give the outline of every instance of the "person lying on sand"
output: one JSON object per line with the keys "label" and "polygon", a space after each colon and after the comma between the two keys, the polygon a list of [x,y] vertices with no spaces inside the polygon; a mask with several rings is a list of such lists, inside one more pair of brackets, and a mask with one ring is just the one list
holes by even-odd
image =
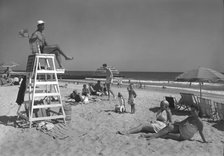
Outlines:
{"label": "person lying on sand", "polygon": [[165,128],[161,129],[158,133],[152,134],[144,134],[139,137],[143,137],[148,138],[148,140],[155,138],[159,138],[160,137],[165,138],[169,138],[180,141],[185,140],[190,140],[198,130],[199,132],[199,133],[204,143],[208,143],[207,142],[205,139],[203,132],[203,124],[201,120],[200,120],[198,116],[199,110],[197,106],[193,105],[191,107],[191,115],[182,121],[180,122],[169,123]]}
{"label": "person lying on sand", "polygon": [[170,110],[168,101],[164,100],[160,102],[160,108],[156,114],[156,121],[152,121],[149,123],[144,124],[140,124],[139,126],[132,128],[129,130],[125,132],[121,132],[119,131],[116,133],[124,135],[130,134],[133,134],[142,132],[149,133],[156,133],[162,129],[168,125],[166,124],[172,123],[172,115],[171,110]]}

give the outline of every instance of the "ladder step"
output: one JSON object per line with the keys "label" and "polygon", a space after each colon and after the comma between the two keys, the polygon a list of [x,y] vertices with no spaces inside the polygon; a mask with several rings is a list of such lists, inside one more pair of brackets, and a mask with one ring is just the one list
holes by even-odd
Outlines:
{"label": "ladder step", "polygon": [[36,73],[38,74],[42,74],[53,73],[57,73],[57,71],[55,70],[46,70],[42,69],[44,70],[40,69],[42,70],[37,70]]}
{"label": "ladder step", "polygon": [[49,58],[54,59],[54,56],[56,55],[52,54],[38,54],[37,53],[36,58]]}
{"label": "ladder step", "polygon": [[50,96],[60,96],[60,93],[35,93],[34,96],[37,97]]}
{"label": "ladder step", "polygon": [[30,121],[35,121],[44,120],[48,120],[61,118],[65,118],[65,115],[59,115],[57,116],[52,116],[44,117],[30,118]]}
{"label": "ladder step", "polygon": [[38,75],[39,74],[45,74],[50,73],[48,74],[57,73],[65,73],[65,69],[61,69],[51,70],[48,70],[40,69],[36,71]]}
{"label": "ladder step", "polygon": [[34,104],[33,109],[44,108],[57,107],[62,107],[62,104],[50,104],[46,105],[35,105]]}
{"label": "ladder step", "polygon": [[56,81],[41,81],[43,82],[39,81],[40,82],[36,81],[36,85],[55,85],[53,84],[57,85],[59,83]]}
{"label": "ladder step", "polygon": [[64,74],[65,73],[65,69],[55,69],[57,70],[57,74],[58,73]]}

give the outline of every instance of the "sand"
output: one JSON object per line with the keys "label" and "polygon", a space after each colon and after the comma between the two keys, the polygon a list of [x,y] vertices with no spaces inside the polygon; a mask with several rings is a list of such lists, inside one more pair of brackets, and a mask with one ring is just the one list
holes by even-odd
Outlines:
{"label": "sand", "polygon": [[[193,141],[181,141],[181,142],[169,139],[162,139],[160,138],[149,141],[143,138],[138,138],[139,134],[135,134],[126,136],[115,134],[119,130],[126,130],[141,123],[148,122],[155,119],[155,110],[158,109],[160,101],[164,99],[164,96],[170,95],[174,96],[178,100],[180,97],[179,92],[184,90],[176,89],[172,89],[168,87],[165,90],[160,87],[148,87],[145,89],[135,89],[137,94],[136,103],[136,114],[130,114],[130,106],[127,104],[127,113],[121,114],[114,112],[114,105],[119,102],[115,100],[109,101],[111,102],[103,100],[86,104],[72,104],[72,117],[70,125],[70,133],[68,138],[60,140],[47,135],[35,128],[15,128],[9,121],[7,124],[7,119],[15,117],[18,105],[15,103],[19,86],[9,86],[5,87],[0,87],[0,99],[1,103],[0,116],[0,156],[32,156],[41,155],[46,156],[50,155],[93,156],[97,155],[108,156],[131,156],[150,155],[154,156],[163,155],[172,155],[177,156],[181,155],[188,156],[195,155],[212,156],[223,156],[224,150],[224,121],[217,121],[211,122],[203,118],[205,138],[212,143],[202,143],[200,136],[197,132],[193,138]],[[68,101],[67,97],[74,89],[81,90],[82,84],[66,83],[68,84],[66,88],[64,87],[60,87],[61,94],[64,102]],[[115,93],[122,92],[126,100],[128,95],[126,87],[117,88],[116,86],[111,87]],[[187,117],[187,114],[178,114],[173,116],[174,120],[181,120]],[[211,95],[209,96],[214,98],[212,100],[224,100]],[[59,85],[64,86],[64,82]]]}

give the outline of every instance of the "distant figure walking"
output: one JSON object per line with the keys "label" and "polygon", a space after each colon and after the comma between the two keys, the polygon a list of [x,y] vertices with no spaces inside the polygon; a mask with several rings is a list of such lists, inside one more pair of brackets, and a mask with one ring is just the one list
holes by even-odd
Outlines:
{"label": "distant figure walking", "polygon": [[110,100],[110,92],[112,94],[115,99],[115,96],[112,90],[111,89],[111,85],[113,81],[113,74],[110,68],[107,67],[107,64],[103,64],[103,67],[106,71],[106,82],[105,82],[108,94],[108,100]]}
{"label": "distant figure walking", "polygon": [[29,39],[30,44],[32,47],[32,52],[34,53],[38,53],[40,49],[41,54],[42,53],[53,54],[55,54],[57,62],[58,62],[59,68],[63,68],[62,64],[61,63],[61,54],[65,59],[66,60],[73,60],[73,57],[70,57],[65,54],[59,47],[58,45],[48,45],[46,41],[45,36],[43,32],[43,31],[45,28],[45,22],[41,20],[40,19],[37,23],[37,30],[33,33]]}

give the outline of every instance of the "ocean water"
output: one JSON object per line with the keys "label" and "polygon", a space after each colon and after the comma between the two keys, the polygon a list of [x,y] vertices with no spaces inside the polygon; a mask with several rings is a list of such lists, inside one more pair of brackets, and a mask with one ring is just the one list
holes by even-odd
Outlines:
{"label": "ocean water", "polygon": [[180,74],[182,73],[179,72],[120,72],[120,75],[123,75],[125,78],[139,80],[144,80],[161,81],[171,81],[175,80],[176,77]]}
{"label": "ocean water", "polygon": [[[182,73],[178,72],[132,72],[120,71],[119,77],[120,76],[126,79],[143,80],[161,81],[171,81],[175,80],[175,76],[176,77],[180,74]],[[95,73],[95,71],[66,71],[65,76],[63,76],[63,78],[70,79],[79,79],[91,77],[94,77]]]}

